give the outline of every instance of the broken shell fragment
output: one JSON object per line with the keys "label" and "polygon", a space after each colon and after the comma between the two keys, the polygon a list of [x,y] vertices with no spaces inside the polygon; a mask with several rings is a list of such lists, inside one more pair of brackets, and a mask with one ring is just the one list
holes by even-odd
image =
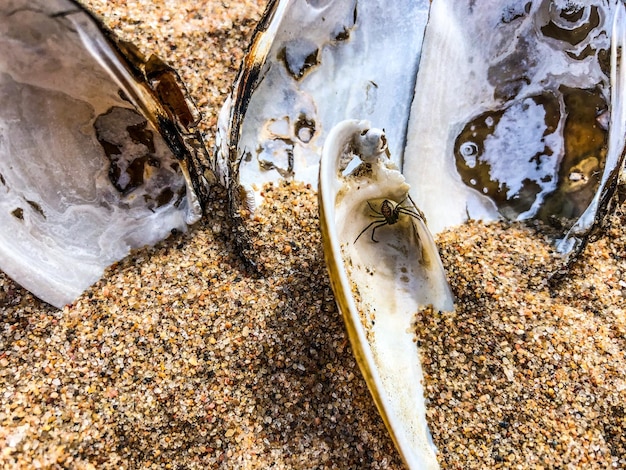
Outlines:
{"label": "broken shell fragment", "polygon": [[145,60],[131,47],[120,43],[80,6],[70,0],[7,0],[0,7],[0,168],[0,268],[17,282],[45,301],[59,307],[71,302],[101,276],[106,267],[127,255],[130,249],[158,242],[175,230],[183,230],[201,216],[201,207],[192,186],[193,153],[203,152],[204,147],[195,128],[199,118],[172,70],[155,57]]}
{"label": "broken shell fragment", "polygon": [[452,311],[453,300],[436,247],[420,211],[412,203],[408,185],[394,163],[387,157],[383,132],[370,128],[369,122],[350,120],[340,123],[331,130],[325,142],[320,167],[319,195],[320,201],[320,217],[325,254],[335,296],[345,321],[357,360],[380,412],[400,452],[410,468],[438,468],[425,417],[425,405],[421,383],[422,373],[413,325],[415,314],[420,308],[430,305],[441,311]]}

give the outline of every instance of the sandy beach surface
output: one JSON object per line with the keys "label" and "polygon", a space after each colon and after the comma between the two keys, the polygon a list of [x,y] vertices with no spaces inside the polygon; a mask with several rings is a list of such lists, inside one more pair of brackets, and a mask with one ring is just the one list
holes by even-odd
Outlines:
{"label": "sandy beach surface", "polygon": [[[264,188],[269,201],[248,224],[257,262],[264,267],[263,277],[249,272],[236,251],[235,236],[226,212],[226,195],[216,188],[207,208],[207,216],[189,231],[137,252],[110,268],[103,279],[62,312],[41,302],[0,273],[0,467],[8,468],[132,469],[136,468],[303,469],[399,469],[404,468],[358,370],[330,287],[320,239],[316,193],[300,184],[282,184]],[[442,256],[457,303],[457,311],[446,315],[424,309],[416,318],[416,336],[422,349],[429,420],[443,469],[626,468],[626,205],[619,205],[597,241],[591,243],[569,273],[559,282],[548,282],[548,274],[558,261],[549,244],[527,227],[473,224],[439,237]],[[204,116],[203,130],[211,147],[219,108],[229,92],[252,31],[265,6],[265,1],[127,1],[85,0],[85,4],[124,39],[133,42],[146,54],[156,53],[176,68]]]}

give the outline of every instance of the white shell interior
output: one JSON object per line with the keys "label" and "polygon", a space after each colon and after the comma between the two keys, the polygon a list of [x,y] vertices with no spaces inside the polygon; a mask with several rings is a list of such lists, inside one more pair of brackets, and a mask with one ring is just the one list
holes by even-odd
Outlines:
{"label": "white shell interior", "polygon": [[91,17],[72,2],[61,0],[20,1],[12,0],[0,6],[0,177],[0,268],[20,284],[48,303],[60,307],[71,302],[101,276],[106,267],[127,255],[131,249],[155,243],[167,237],[173,229],[183,230],[200,216],[199,207],[190,203],[187,196],[192,193],[185,180],[184,170],[153,125],[137,109],[151,104],[128,102],[138,96],[133,79]]}
{"label": "white shell interior", "polygon": [[[293,0],[279,2],[274,11],[270,27],[256,38],[254,44],[262,44],[260,55],[270,48],[259,72],[259,82],[252,93],[240,130],[235,165],[239,183],[254,194],[255,206],[261,202],[260,189],[265,182],[293,178],[316,186],[322,145],[330,129],[340,121],[351,118],[374,119],[378,128],[385,128],[390,150],[399,157],[404,146],[408,113],[412,97],[424,30],[428,16],[429,0],[398,0],[391,3],[380,0],[339,0],[329,1]],[[222,173],[230,171],[224,159],[228,158],[228,137],[232,129],[227,128],[225,116],[232,114],[233,101],[229,100],[223,109],[220,133],[225,144],[220,151]],[[406,54],[392,54],[393,50],[410,51]],[[242,100],[242,96],[233,96],[233,100]]]}
{"label": "white shell interior", "polygon": [[[426,215],[433,234],[472,219],[542,219],[556,237],[565,237],[559,246],[564,253],[579,245],[593,225],[623,160],[623,147],[616,136],[623,134],[623,121],[611,115],[622,107],[613,95],[620,79],[610,74],[622,55],[610,51],[620,47],[618,34],[625,26],[620,18],[623,3],[616,0],[595,0],[590,2],[490,0],[471,2],[448,0],[394,2],[393,9],[386,2],[346,0],[326,1],[295,0],[277,2],[266,30],[258,34],[250,59],[256,65],[255,82],[241,96],[241,80],[254,81],[244,74],[224,109],[220,125],[221,149],[218,157],[225,180],[232,175],[247,191],[251,210],[263,201],[259,193],[264,182],[292,178],[315,185],[317,162],[329,129],[343,119],[367,119],[386,131],[391,153],[415,192],[415,201]],[[250,99],[246,109],[234,105]],[[240,115],[234,120],[233,110],[238,109]],[[239,129],[227,128],[235,122]]]}
{"label": "white shell interior", "polygon": [[[321,222],[333,290],[345,319],[355,353],[378,406],[401,453],[411,468],[437,468],[425,423],[418,354],[410,333],[412,315],[420,306],[432,304],[439,310],[452,309],[452,299],[428,230],[414,215],[402,214],[391,224],[381,215],[383,200],[404,205],[408,188],[434,234],[469,219],[541,219],[564,238],[559,247],[564,253],[579,246],[592,225],[623,162],[625,126],[623,54],[624,36],[624,4],[616,0],[583,2],[493,0],[462,2],[451,0],[385,2],[348,0],[294,0],[276,2],[265,30],[254,40],[246,70],[223,109],[220,122],[218,163],[225,183],[232,177],[247,191],[251,210],[263,201],[258,191],[265,182],[292,178],[315,185],[318,160],[322,154],[320,169]],[[387,160],[372,156],[359,136],[369,125],[347,119],[366,119],[385,131],[391,158],[404,177]],[[357,164],[343,168],[354,152],[373,166],[369,173]],[[426,270],[424,259],[438,260]]]}
{"label": "white shell interior", "polygon": [[[422,307],[432,305],[435,310],[448,311],[453,310],[453,300],[436,247],[424,222],[408,199],[409,187],[395,165],[384,153],[368,154],[359,153],[365,146],[358,143],[370,133],[369,122],[350,120],[340,123],[331,130],[325,144],[320,167],[320,196],[322,216],[322,229],[327,260],[336,297],[345,319],[355,352],[378,407],[400,451],[410,468],[438,468],[433,445],[427,428],[422,385],[422,373],[413,324],[416,312]],[[382,201],[400,204],[412,213],[401,213],[394,224],[381,223],[380,206]],[[355,153],[363,160],[370,162],[357,167],[351,172],[342,168]]]}
{"label": "white shell interior", "polygon": [[[617,1],[569,2],[495,0],[459,3],[453,0],[435,0],[432,4],[410,117],[407,145],[404,151],[403,175],[416,190],[415,201],[427,216],[433,233],[465,222],[468,218],[490,220],[504,216],[511,219],[547,218],[540,212],[544,206],[552,204],[548,210],[570,219],[564,225],[563,236],[587,208],[578,224],[580,234],[588,230],[594,222],[598,199],[602,196],[608,178],[619,164],[624,147],[615,137],[624,134],[620,88],[622,77],[603,69],[602,57],[609,57],[611,49],[621,48],[619,36],[624,29],[623,5]],[[576,149],[592,139],[592,133],[605,134],[608,126],[610,136],[589,155],[574,156]],[[575,94],[590,102],[589,118],[572,117],[576,111],[567,99]],[[488,136],[480,135],[480,115],[492,120]],[[476,121],[476,129],[462,142],[455,142],[465,127]],[[469,174],[474,168],[476,177],[463,181],[459,169],[464,164]],[[580,190],[575,186],[591,176],[595,186]],[[546,101],[557,107],[555,118],[550,118]],[[611,64],[614,68],[622,59],[613,52]],[[567,203],[580,206],[568,215]],[[494,196],[496,192],[505,203],[497,205]],[[553,201],[562,196],[565,201],[559,205]],[[599,103],[594,117],[593,99]],[[587,126],[587,134],[581,134],[581,126]],[[477,171],[482,164],[483,174]]]}

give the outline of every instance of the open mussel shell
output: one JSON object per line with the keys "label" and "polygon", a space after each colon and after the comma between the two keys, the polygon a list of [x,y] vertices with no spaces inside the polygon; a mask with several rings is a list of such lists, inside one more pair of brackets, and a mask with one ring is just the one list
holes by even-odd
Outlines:
{"label": "open mussel shell", "polygon": [[393,5],[381,0],[281,0],[271,2],[256,31],[231,95],[221,113],[218,134],[217,168],[224,184],[233,188],[233,197],[241,200],[239,206],[252,210],[262,202],[261,189],[264,183],[287,179],[302,181],[317,186],[318,170],[322,146],[331,128],[345,118],[374,119],[377,126],[386,129],[389,146],[395,156],[401,155],[406,137],[406,129],[424,31],[430,2],[426,0],[396,0]]}
{"label": "open mussel shell", "polygon": [[438,468],[434,449],[426,423],[420,360],[413,325],[416,312],[423,307],[430,306],[441,311],[452,311],[453,300],[437,250],[420,211],[412,204],[408,185],[396,166],[387,156],[385,138],[382,131],[370,128],[369,122],[352,120],[339,123],[328,135],[321,160],[319,193],[322,235],[332,286],[345,321],[355,355],[377,406],[402,456],[410,468]]}
{"label": "open mussel shell", "polygon": [[261,188],[265,182],[288,178],[316,184],[317,165],[328,131],[342,119],[367,119],[385,130],[393,158],[415,191],[415,203],[425,212],[433,234],[474,219],[537,220],[562,253],[577,253],[591,230],[604,215],[623,163],[624,133],[621,54],[624,4],[619,0],[582,2],[493,0],[460,5],[452,0],[394,3],[393,9],[378,1],[359,2],[355,0],[317,1],[272,1],[252,43],[230,98],[221,114],[216,165],[225,185],[233,187],[234,208],[254,209],[262,201]]}
{"label": "open mussel shell", "polygon": [[121,44],[78,4],[68,0],[4,0],[0,6],[0,224],[0,268],[17,282],[45,301],[58,307],[71,302],[101,276],[107,266],[127,255],[130,249],[158,242],[175,230],[183,230],[201,216],[201,208],[192,186],[189,163],[194,161],[192,154],[206,152],[195,129],[199,116],[189,102],[174,72],[156,57],[145,59],[132,48]]}
{"label": "open mussel shell", "polygon": [[[262,202],[261,190],[264,183],[284,178],[314,183],[320,157],[320,215],[326,256],[335,295],[345,319],[356,356],[383,417],[407,463],[414,468],[434,464],[423,417],[417,349],[408,343],[411,316],[419,307],[430,303],[438,310],[450,309],[452,301],[426,226],[435,234],[471,219],[529,221],[551,237],[568,262],[579,251],[606,212],[623,166],[625,129],[623,47],[625,43],[624,4],[615,0],[583,2],[538,0],[521,2],[511,0],[404,2],[298,0],[270,2],[220,119],[216,168],[231,192],[234,214],[242,207],[251,211]],[[383,157],[372,159],[360,137],[373,137],[363,118],[384,131],[389,155],[406,180],[400,178]],[[391,339],[395,333],[407,347],[395,355]],[[395,388],[383,377],[395,377],[405,388]],[[410,295],[398,301],[408,284],[415,286]],[[412,418],[403,415],[410,400]],[[351,165],[345,161],[356,155],[362,158]],[[388,318],[403,318],[401,328]],[[415,380],[401,382],[403,373]]]}
{"label": "open mussel shell", "polygon": [[434,233],[472,219],[536,220],[543,222],[543,230],[552,235],[560,251],[566,253],[580,251],[590,230],[603,215],[615,187],[624,156],[624,90],[626,75],[623,69],[624,24],[624,4],[620,1],[567,2],[563,1],[489,1],[462,5],[452,0],[436,0],[432,3],[409,122],[408,141],[404,151],[403,172],[415,191],[415,201],[424,212]]}

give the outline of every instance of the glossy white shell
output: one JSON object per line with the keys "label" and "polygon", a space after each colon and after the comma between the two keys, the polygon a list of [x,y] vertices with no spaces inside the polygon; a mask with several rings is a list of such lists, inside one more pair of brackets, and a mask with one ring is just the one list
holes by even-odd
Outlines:
{"label": "glossy white shell", "polygon": [[[234,210],[243,205],[252,210],[263,201],[259,191],[265,182],[285,178],[315,183],[315,169],[322,154],[319,184],[321,202],[320,217],[331,282],[363,374],[402,455],[411,468],[436,467],[425,426],[419,381],[402,382],[402,373],[417,378],[420,374],[416,350],[402,333],[410,328],[409,312],[429,303],[442,310],[452,306],[443,272],[425,270],[414,240],[433,249],[428,231],[415,215],[400,214],[397,223],[383,223],[381,201],[393,201],[387,210],[402,202],[410,185],[412,197],[434,233],[473,219],[540,219],[564,253],[580,251],[592,229],[605,214],[623,163],[625,132],[623,49],[625,43],[624,4],[620,1],[517,1],[513,0],[402,2],[293,0],[273,2],[261,25],[220,119],[218,166],[225,183],[230,186]],[[363,118],[384,129],[392,159],[402,175],[384,160],[372,161],[371,173],[342,173],[346,153],[364,151],[358,142]],[[406,276],[414,285],[409,302],[402,295],[406,282],[401,275],[404,261],[417,267]],[[349,31],[348,39],[335,40],[340,30]],[[396,257],[398,247],[406,253],[406,259]],[[400,311],[401,322],[389,321]],[[394,379],[403,386],[394,390]],[[411,407],[413,416],[403,414]]]}
{"label": "glossy white shell", "polygon": [[624,24],[622,1],[573,2],[553,1],[520,2],[503,0],[465,3],[452,0],[435,0],[432,4],[409,123],[408,141],[404,153],[403,172],[413,186],[421,188],[414,198],[429,219],[433,233],[464,222],[469,218],[491,220],[503,217],[514,220],[537,218],[553,226],[556,232],[567,238],[560,245],[563,253],[579,246],[603,210],[615,182],[616,170],[622,165],[624,148],[622,137],[626,129],[623,113],[624,74],[621,70]]}
{"label": "glossy white shell", "polygon": [[199,218],[201,211],[190,183],[185,162],[181,162],[161,135],[161,126],[171,123],[152,93],[90,15],[73,2],[65,0],[5,0],[0,7],[0,201],[0,268],[20,284],[42,299],[58,307],[71,302],[101,276],[107,266],[127,255],[131,249],[158,242],[175,230],[182,230]]}
{"label": "glossy white shell", "polygon": [[623,107],[619,97],[621,58],[619,34],[625,27],[620,17],[623,4],[616,0],[595,0],[591,2],[488,0],[480,3],[445,0],[394,3],[393,9],[377,1],[357,2],[352,0],[318,1],[280,1],[272,5],[253,42],[232,95],[222,112],[218,166],[226,184],[243,186],[244,204],[253,210],[262,201],[259,191],[264,182],[285,178],[315,183],[315,170],[328,130],[342,119],[367,119],[385,130],[393,157],[407,179],[416,189],[416,203],[423,208],[434,233],[466,221],[468,217],[486,220],[504,218],[512,220],[540,219],[558,242],[561,252],[580,251],[592,227],[603,217],[623,160],[623,146],[615,139],[624,133],[624,122],[613,114]]}
{"label": "glossy white shell", "polygon": [[379,127],[386,130],[389,147],[396,157],[401,156],[406,137],[406,128],[430,1],[423,0],[397,0],[391,3],[381,0],[291,0],[275,2],[266,14],[253,40],[232,94],[222,111],[219,129],[218,170],[225,185],[241,185],[247,194],[252,208],[261,203],[260,189],[265,182],[286,179],[304,181],[316,186],[322,146],[331,128],[340,121],[351,118],[370,119]]}
{"label": "glossy white shell", "polygon": [[[425,405],[421,383],[422,373],[413,325],[416,311],[431,304],[435,310],[449,311],[453,310],[453,300],[435,244],[418,209],[411,205],[408,185],[394,163],[387,157],[384,134],[370,127],[368,121],[343,121],[332,129],[326,140],[320,166],[320,217],[326,258],[336,299],[344,318],[355,354],[380,412],[401,454],[410,468],[438,468],[434,449],[425,420]],[[389,202],[395,208],[398,203],[405,208],[394,223],[388,224],[380,214],[383,201]],[[367,162],[357,166],[348,164],[355,157]]]}

